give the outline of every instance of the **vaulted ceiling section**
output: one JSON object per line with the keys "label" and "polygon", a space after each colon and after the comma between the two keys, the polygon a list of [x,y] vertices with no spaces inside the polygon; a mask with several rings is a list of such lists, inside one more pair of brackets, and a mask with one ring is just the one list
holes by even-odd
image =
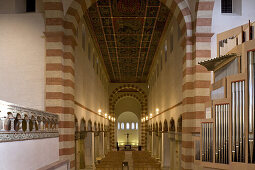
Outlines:
{"label": "vaulted ceiling section", "polygon": [[157,0],[99,0],[88,9],[88,16],[91,23],[98,44],[100,48],[103,59],[109,75],[112,82],[145,82],[157,48],[163,31],[171,11],[163,4]]}

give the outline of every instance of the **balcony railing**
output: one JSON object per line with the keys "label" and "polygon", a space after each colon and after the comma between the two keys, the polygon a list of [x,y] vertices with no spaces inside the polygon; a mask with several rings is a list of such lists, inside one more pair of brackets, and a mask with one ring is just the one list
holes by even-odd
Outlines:
{"label": "balcony railing", "polygon": [[0,100],[0,142],[6,142],[24,140],[38,139],[47,138],[51,138],[58,137],[58,116],[54,114],[34,109],[22,107],[17,105]]}

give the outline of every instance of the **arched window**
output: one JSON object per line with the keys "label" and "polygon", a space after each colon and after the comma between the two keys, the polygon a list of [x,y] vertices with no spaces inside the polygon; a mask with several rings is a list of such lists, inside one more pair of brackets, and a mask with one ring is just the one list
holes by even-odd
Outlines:
{"label": "arched window", "polygon": [[82,47],[84,52],[85,50],[85,40],[86,36],[85,33],[86,35],[84,23],[82,26]]}
{"label": "arched window", "polygon": [[136,122],[136,130],[138,130],[138,122]]}
{"label": "arched window", "polygon": [[118,131],[120,128],[120,123],[118,121]]}
{"label": "arched window", "polygon": [[126,123],[126,129],[129,130],[130,128],[130,124],[128,123]]}
{"label": "arched window", "polygon": [[134,130],[135,128],[135,123],[133,121],[131,124],[131,129]]}
{"label": "arched window", "polygon": [[124,129],[124,123],[121,123],[121,129]]}

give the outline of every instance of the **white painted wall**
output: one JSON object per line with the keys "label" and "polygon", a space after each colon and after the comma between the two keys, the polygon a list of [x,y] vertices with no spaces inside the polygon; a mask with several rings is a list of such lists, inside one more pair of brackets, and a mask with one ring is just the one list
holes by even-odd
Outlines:
{"label": "white painted wall", "polygon": [[45,80],[44,76],[45,64],[45,41],[43,32],[45,31],[44,19],[43,14],[37,13],[27,13],[25,14],[0,14],[0,84],[0,99],[6,101],[28,107],[44,110],[44,92]]}
{"label": "white painted wall", "polygon": [[42,167],[52,163],[59,160],[59,138],[47,138],[45,139],[31,140],[0,143],[0,169],[3,170],[34,170]]}
{"label": "white painted wall", "polygon": [[247,23],[248,23],[249,20],[254,21],[255,21],[255,11],[254,9],[255,5],[255,1],[253,0],[233,0],[234,8],[234,14],[221,14],[221,0],[215,0],[213,12],[212,21],[212,28],[211,32],[215,34],[214,35],[211,40],[211,57],[214,58],[217,56],[217,34]]}
{"label": "white painted wall", "polygon": [[[156,108],[159,108],[159,113],[169,108],[174,106],[182,101],[182,87],[183,73],[182,75],[183,69],[183,62],[184,50],[181,46],[181,39],[182,38],[178,39],[177,27],[178,23],[175,20],[170,23],[164,39],[167,40],[168,45],[167,52],[167,61],[165,61],[165,54],[164,49],[165,41],[158,47],[159,51],[156,57],[156,59],[150,73],[149,82],[150,90],[149,88],[148,103],[148,114],[152,113],[154,117],[156,114]],[[153,118],[151,122],[157,122],[161,121],[163,125],[163,123],[166,118],[168,125],[172,116],[176,124],[177,124],[178,117],[182,114],[182,106],[180,105],[164,113],[154,118]],[[159,72],[158,76],[156,80],[153,78],[156,70],[157,70],[157,60],[159,64]],[[173,35],[173,50],[174,51],[170,52],[170,35]],[[162,55],[162,71],[160,68],[160,58]]]}
{"label": "white painted wall", "polygon": [[[93,69],[93,56],[99,56],[96,51],[92,40],[89,32],[83,18],[79,25],[78,32],[78,44],[75,50],[75,101],[76,101],[86,107],[95,112],[98,112],[99,109],[101,109],[103,115],[108,112],[109,103],[108,94],[108,84],[105,72],[101,72],[104,78],[100,74],[96,72],[96,65]],[[104,118],[97,115],[75,104],[75,113],[77,118],[79,122],[83,117],[88,123],[88,120],[91,120],[94,127],[94,122],[108,124],[108,121]],[[84,24],[86,32],[85,41],[85,50],[83,50],[82,45],[82,24]],[[88,54],[88,50],[89,44],[91,48],[90,57],[89,61]]]}

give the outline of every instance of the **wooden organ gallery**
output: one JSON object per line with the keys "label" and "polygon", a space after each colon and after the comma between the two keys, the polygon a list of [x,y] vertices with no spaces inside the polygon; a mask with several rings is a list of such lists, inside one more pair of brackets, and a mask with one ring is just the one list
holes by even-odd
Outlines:
{"label": "wooden organ gallery", "polygon": [[213,83],[210,88],[210,101],[205,104],[205,118],[201,122],[201,130],[200,134],[201,138],[195,141],[195,162],[205,167],[224,169],[251,169],[255,169],[255,151],[254,140],[255,132],[254,128],[255,124],[254,115],[255,93],[255,76],[254,69],[255,56],[254,23],[249,23],[222,33],[217,35],[218,49],[218,57],[213,59],[198,63],[207,68],[208,71],[213,71]]}

